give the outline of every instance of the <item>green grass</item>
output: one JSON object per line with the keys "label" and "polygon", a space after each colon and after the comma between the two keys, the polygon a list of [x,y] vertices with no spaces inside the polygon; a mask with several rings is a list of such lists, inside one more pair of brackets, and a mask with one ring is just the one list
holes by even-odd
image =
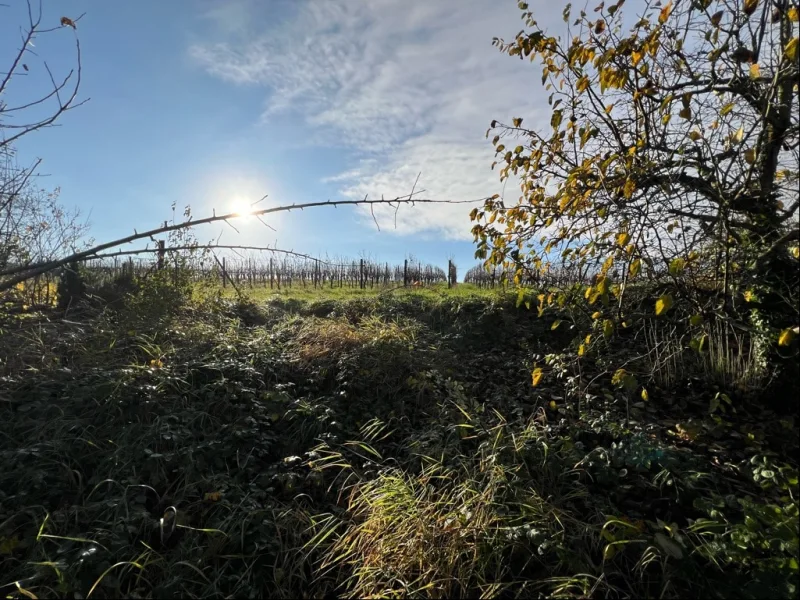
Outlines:
{"label": "green grass", "polygon": [[[652,387],[650,404],[634,405],[600,377],[579,404],[569,393],[569,370],[533,389],[529,381],[535,357],[564,352],[574,334],[515,304],[515,295],[460,286],[375,292],[368,290],[297,290],[266,296],[256,289],[239,300],[206,291],[177,306],[175,294],[146,291],[119,308],[76,315],[68,322],[26,320],[0,333],[0,466],[0,586],[5,597],[382,597],[790,597],[797,584],[797,502],[796,423],[789,418],[739,406],[736,414],[708,414],[713,389],[682,388],[678,377],[667,378],[674,389]],[[590,381],[606,367],[586,358],[580,375]],[[635,349],[623,338],[607,351],[624,357]]]}
{"label": "green grass", "polygon": [[[463,298],[491,298],[507,295],[501,288],[480,288],[474,285],[461,283],[449,289],[445,283],[421,287],[385,286],[361,289],[357,287],[336,287],[322,286],[318,287],[297,285],[290,287],[285,286],[281,289],[257,286],[252,287],[245,285],[239,286],[239,290],[246,299],[256,302],[270,301],[274,299],[311,301],[346,300],[391,295],[403,297],[410,296],[437,299],[446,297]],[[226,298],[237,298],[237,291],[230,285],[225,287],[216,284],[198,286],[198,292],[201,297],[211,294],[219,294]]]}

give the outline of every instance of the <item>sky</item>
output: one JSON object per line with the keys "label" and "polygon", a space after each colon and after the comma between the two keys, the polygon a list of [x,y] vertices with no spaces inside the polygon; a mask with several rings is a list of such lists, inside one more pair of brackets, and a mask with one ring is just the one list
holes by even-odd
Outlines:
{"label": "sky", "polygon": [[[18,157],[25,165],[41,157],[42,186],[60,187],[63,204],[78,207],[90,221],[92,237],[103,242],[150,228],[171,217],[170,205],[191,206],[195,218],[233,210],[268,195],[258,208],[331,199],[389,198],[409,193],[417,177],[426,198],[473,200],[498,193],[517,198],[516,184],[504,189],[491,165],[494,151],[485,134],[491,120],[524,117],[529,124],[549,115],[539,66],[501,54],[491,43],[493,36],[513,38],[523,27],[516,0],[138,0],[134,3],[93,0],[43,0],[43,27],[57,26],[61,17],[78,18],[76,32],[66,27],[40,36],[26,60],[30,71],[12,81],[6,101],[14,104],[38,96],[49,84],[44,60],[57,79],[74,67],[76,33],[81,47],[82,79],[78,98],[88,102],[63,116],[58,126],[29,135],[18,143]],[[316,255],[368,257],[396,263],[408,254],[443,267],[452,255],[462,275],[475,262],[468,205],[419,205],[394,211],[376,211],[380,231],[368,211],[345,206],[284,213],[268,220],[271,230],[251,218],[235,222],[236,230],[221,223],[196,230],[199,240],[230,244],[270,245]],[[19,43],[19,28],[28,20],[25,0],[8,0],[0,9],[0,61],[6,62]],[[558,33],[564,2],[531,2],[540,22]]]}

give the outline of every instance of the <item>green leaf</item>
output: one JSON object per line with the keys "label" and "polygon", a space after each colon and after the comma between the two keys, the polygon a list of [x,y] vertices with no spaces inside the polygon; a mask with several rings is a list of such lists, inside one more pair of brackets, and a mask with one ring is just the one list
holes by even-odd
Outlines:
{"label": "green leaf", "polygon": [[675,258],[670,262],[669,267],[669,273],[674,276],[680,275],[683,271],[686,263],[685,259],[681,258]]}
{"label": "green leaf", "polygon": [[613,333],[614,325],[612,321],[606,318],[603,323],[603,334],[606,339],[609,339]]}
{"label": "green leaf", "polygon": [[557,319],[557,320],[554,321],[551,326],[551,330],[554,330],[558,328],[562,322],[562,321]]}
{"label": "green leaf", "polygon": [[659,547],[663,550],[670,556],[677,559],[681,559],[683,556],[683,552],[680,546],[665,535],[659,532],[655,534],[655,540]]}

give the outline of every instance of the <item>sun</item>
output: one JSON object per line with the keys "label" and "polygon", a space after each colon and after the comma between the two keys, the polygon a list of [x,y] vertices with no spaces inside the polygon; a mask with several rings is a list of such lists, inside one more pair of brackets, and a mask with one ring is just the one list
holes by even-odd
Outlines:
{"label": "sun", "polygon": [[239,217],[243,219],[249,220],[253,219],[252,213],[256,210],[248,201],[241,198],[234,198],[230,204],[230,212],[234,213]]}

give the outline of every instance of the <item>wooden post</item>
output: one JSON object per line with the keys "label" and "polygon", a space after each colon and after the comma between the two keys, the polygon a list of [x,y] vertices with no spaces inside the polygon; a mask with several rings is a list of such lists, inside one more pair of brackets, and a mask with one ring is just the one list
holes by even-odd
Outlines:
{"label": "wooden post", "polygon": [[360,261],[359,281],[359,285],[360,289],[364,289],[365,285],[364,284],[364,260],[363,257]]}
{"label": "wooden post", "polygon": [[222,271],[222,285],[224,289],[227,285],[227,280],[226,267],[225,265],[226,261],[225,257],[222,257],[222,265],[221,263]]}
{"label": "wooden post", "polygon": [[447,280],[447,285],[449,290],[451,287],[451,272],[452,274],[451,266],[451,261],[452,260],[448,259]]}
{"label": "wooden post", "polygon": [[164,258],[165,252],[164,250],[165,244],[163,240],[158,240],[157,245],[158,249],[157,262],[157,269],[161,271],[164,267]]}
{"label": "wooden post", "polygon": [[273,289],[273,259],[274,258],[270,257],[269,262],[269,271],[270,289]]}
{"label": "wooden post", "polygon": [[404,260],[403,281],[403,285],[406,286],[408,285],[408,259]]}

